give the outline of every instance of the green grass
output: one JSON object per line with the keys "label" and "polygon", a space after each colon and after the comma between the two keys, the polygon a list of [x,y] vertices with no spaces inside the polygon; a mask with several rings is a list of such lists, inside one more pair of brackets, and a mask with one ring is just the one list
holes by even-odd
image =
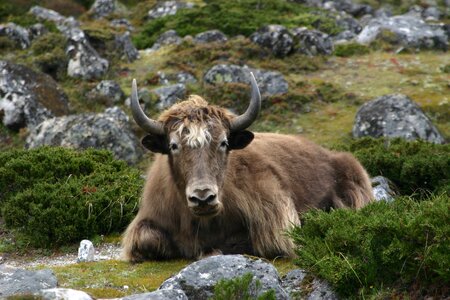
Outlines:
{"label": "green grass", "polygon": [[180,36],[193,35],[207,30],[216,29],[220,30],[229,36],[242,35],[248,36],[264,25],[271,24],[280,24],[292,28],[292,27],[311,26],[316,25],[319,29],[328,33],[336,33],[338,29],[332,19],[327,17],[323,14],[317,13],[317,9],[308,8],[298,4],[279,0],[269,0],[265,1],[253,0],[234,0],[228,1],[212,0],[204,1],[206,5],[202,6],[198,6],[191,9],[180,10],[176,15],[165,17],[150,21],[145,26],[142,32],[135,37],[134,41],[138,48],[144,48],[151,47],[158,37],[164,32],[170,29],[175,29]]}

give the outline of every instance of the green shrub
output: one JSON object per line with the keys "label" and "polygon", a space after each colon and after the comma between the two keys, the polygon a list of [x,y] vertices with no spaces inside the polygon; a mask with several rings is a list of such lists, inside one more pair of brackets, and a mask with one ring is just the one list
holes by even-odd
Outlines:
{"label": "green shrub", "polygon": [[237,299],[248,300],[252,299],[265,300],[272,300],[276,299],[274,290],[270,290],[263,293],[256,297],[258,295],[261,288],[261,282],[257,279],[253,282],[253,274],[249,273],[242,276],[227,280],[220,280],[216,285],[214,289],[214,295],[211,300],[232,300]]}
{"label": "green shrub", "polygon": [[450,258],[448,254],[450,247],[450,197],[441,194],[419,202],[407,197],[396,199],[392,204],[383,201],[373,203],[358,211],[342,209],[332,211],[328,213],[320,210],[313,210],[302,215],[302,227],[295,227],[290,234],[296,245],[297,258],[296,263],[330,282],[338,293],[346,297],[366,296],[381,290],[392,288],[398,292],[419,293],[421,299],[427,295],[439,298],[438,294],[443,292],[450,283]]}
{"label": "green shrub", "polygon": [[37,38],[32,44],[31,49],[34,55],[32,58],[33,64],[41,71],[50,75],[56,79],[60,79],[64,78],[67,72],[68,57],[65,52],[66,50],[67,40],[61,33],[49,33]]}
{"label": "green shrub", "polygon": [[344,44],[339,44],[335,45],[334,51],[334,55],[341,57],[348,57],[356,55],[361,55],[366,54],[370,52],[369,48],[367,46],[356,43],[342,43]]}
{"label": "green shrub", "polygon": [[402,194],[407,194],[416,193],[421,194],[429,192],[434,192],[438,193],[445,192],[450,196],[450,144],[441,145],[429,143],[422,141],[406,141],[402,139],[394,139],[392,140],[384,139],[363,138],[354,140],[339,149],[352,152],[364,166],[371,176],[383,175],[388,178],[396,184]]}
{"label": "green shrub", "polygon": [[337,33],[338,29],[332,18],[327,17],[319,12],[317,12],[317,8],[308,8],[298,4],[280,0],[269,0],[265,1],[255,0],[232,0],[228,1],[216,0],[207,0],[205,6],[190,9],[180,10],[176,15],[163,17],[149,22],[141,33],[135,37],[134,42],[138,48],[146,48],[151,46],[162,33],[170,29],[175,29],[180,36],[190,35],[194,35],[201,32],[213,29],[217,29],[230,36],[234,36],[240,34],[248,36],[264,25],[271,24],[280,24],[288,27],[311,26],[319,29],[328,33]]}
{"label": "green shrub", "polygon": [[1,213],[7,227],[17,231],[20,237],[29,241],[30,245],[38,247],[58,246],[96,235],[122,231],[129,223],[137,210],[137,205],[140,191],[143,183],[138,171],[130,167],[123,161],[115,160],[110,152],[90,149],[82,152],[61,148],[45,147],[31,150],[17,150],[0,152],[0,201]]}

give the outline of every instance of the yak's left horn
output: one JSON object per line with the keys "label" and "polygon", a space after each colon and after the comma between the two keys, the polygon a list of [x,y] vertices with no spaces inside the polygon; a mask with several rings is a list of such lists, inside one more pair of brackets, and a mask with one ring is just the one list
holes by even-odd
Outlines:
{"label": "yak's left horn", "polygon": [[139,126],[147,132],[157,135],[164,135],[165,133],[164,127],[162,123],[149,118],[146,116],[139,103],[138,96],[136,79],[133,79],[132,85],[131,98],[131,108],[134,119]]}
{"label": "yak's left horn", "polygon": [[230,124],[230,131],[232,132],[246,129],[255,121],[258,115],[261,108],[261,97],[260,93],[254,74],[250,72],[251,87],[252,89],[251,94],[251,98],[250,103],[245,113],[233,119]]}

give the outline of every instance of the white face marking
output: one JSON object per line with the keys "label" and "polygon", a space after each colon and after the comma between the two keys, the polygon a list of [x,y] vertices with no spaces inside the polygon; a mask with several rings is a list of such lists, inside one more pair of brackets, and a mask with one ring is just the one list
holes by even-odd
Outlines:
{"label": "white face marking", "polygon": [[182,125],[177,129],[177,133],[180,138],[184,129],[185,128],[186,128],[188,132],[183,138],[183,139],[189,147],[194,148],[200,148],[210,143],[212,139],[211,135],[206,126],[201,124],[190,124],[190,125],[186,127]]}

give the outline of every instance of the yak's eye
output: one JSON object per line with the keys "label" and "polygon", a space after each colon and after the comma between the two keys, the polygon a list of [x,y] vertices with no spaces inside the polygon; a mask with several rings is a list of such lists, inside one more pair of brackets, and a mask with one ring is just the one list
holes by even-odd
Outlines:
{"label": "yak's eye", "polygon": [[175,152],[179,149],[178,144],[177,144],[173,142],[172,141],[169,145],[169,149],[173,152]]}
{"label": "yak's eye", "polygon": [[229,141],[225,140],[221,142],[220,145],[220,149],[225,150],[228,148],[228,142]]}

